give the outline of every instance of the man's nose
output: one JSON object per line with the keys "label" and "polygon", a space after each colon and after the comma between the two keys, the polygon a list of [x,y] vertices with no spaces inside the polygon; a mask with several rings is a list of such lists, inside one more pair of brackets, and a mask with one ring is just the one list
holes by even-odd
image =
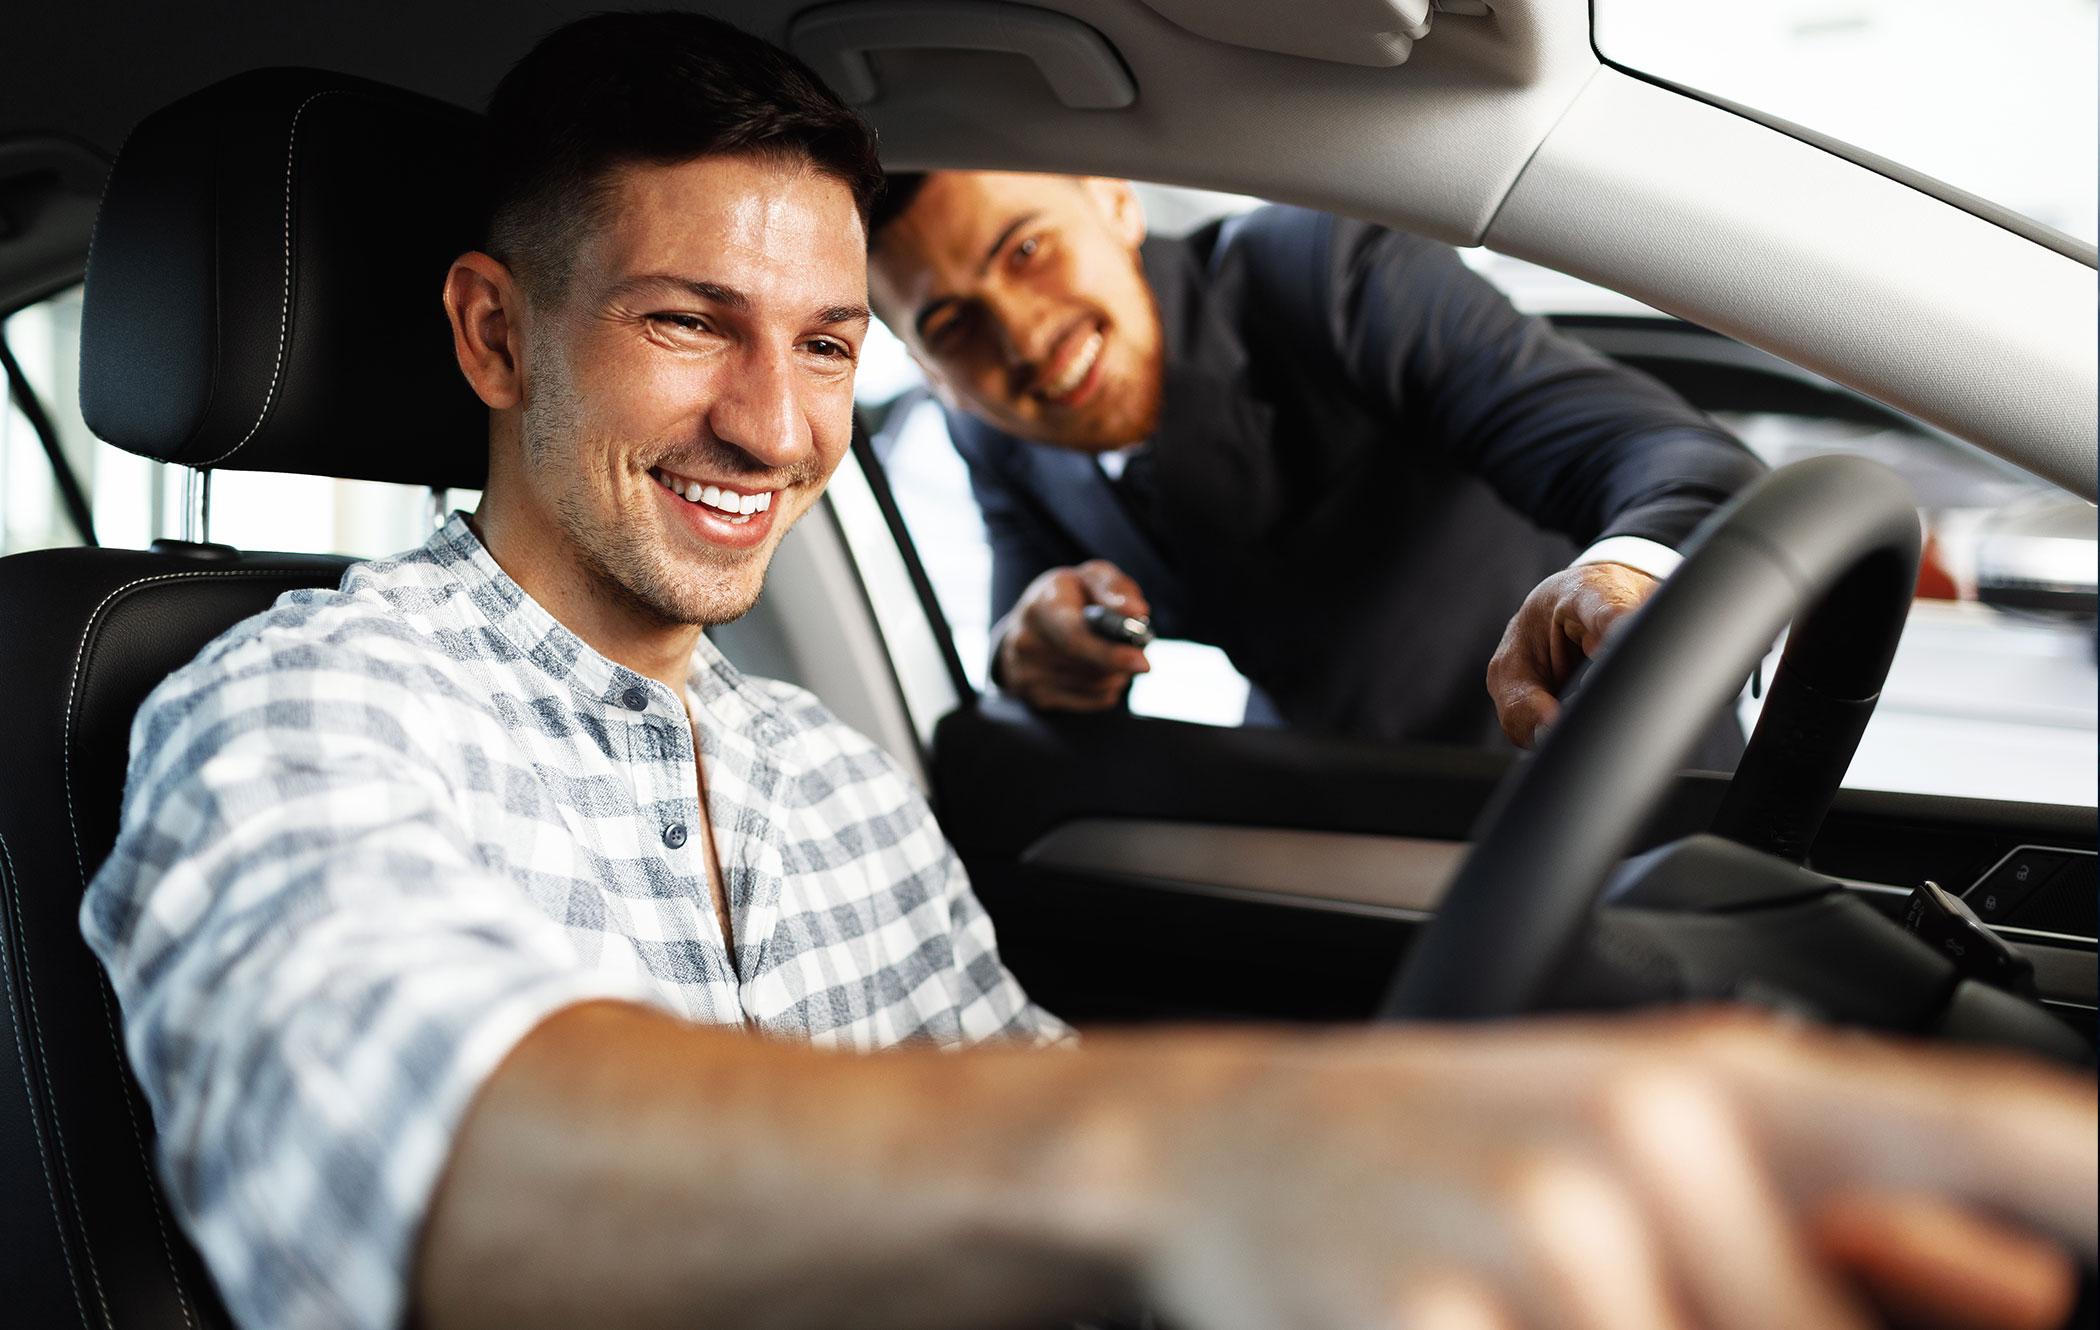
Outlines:
{"label": "man's nose", "polygon": [[754,347],[720,380],[720,391],[707,412],[708,427],[717,439],[742,450],[767,467],[787,467],[805,461],[814,445],[799,393],[791,350]]}
{"label": "man's nose", "polygon": [[1048,309],[1038,300],[1018,291],[993,295],[987,299],[992,324],[997,331],[1002,362],[1009,374],[1024,388],[1050,350],[1051,322]]}

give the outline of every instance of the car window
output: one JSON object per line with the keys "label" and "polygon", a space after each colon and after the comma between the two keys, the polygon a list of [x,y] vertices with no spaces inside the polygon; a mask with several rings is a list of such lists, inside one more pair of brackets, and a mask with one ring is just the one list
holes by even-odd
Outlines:
{"label": "car window", "polygon": [[[1851,787],[2091,806],[2096,800],[2096,691],[2093,627],[2095,548],[2093,507],[1972,447],[1848,394],[1836,386],[1611,292],[1518,260],[1475,249],[1460,256],[1527,312],[1554,318],[1567,333],[1668,375],[1668,356],[1725,354],[1769,364],[1719,393],[1704,396],[1700,374],[1686,371],[1677,386],[1771,466],[1832,452],[1865,454],[1894,468],[1918,495],[1927,538],[1925,564],[1906,637],[1875,719],[1847,778]],[[991,553],[967,465],[949,437],[944,413],[901,343],[878,325],[864,353],[858,392],[889,486],[972,686],[985,690],[992,653]],[[1137,714],[1232,726],[1246,720],[1252,690],[1222,651],[1203,643],[1162,641],[1147,650],[1153,668],[1132,688],[1128,707]],[[1185,230],[1254,201],[1145,187],[1140,195],[1156,230]],[[1747,732],[1763,701],[1747,687],[1737,709]],[[1661,337],[1662,359],[1637,359]]]}
{"label": "car window", "polygon": [[[110,544],[134,543],[155,529],[150,511],[158,498],[144,474],[150,465],[102,445],[88,431],[78,409],[78,355],[81,288],[75,286],[0,319],[0,335],[55,437],[65,464],[80,481],[89,502],[89,520]],[[81,543],[85,538],[68,511],[42,439],[14,391],[0,398],[0,554]]]}
{"label": "car window", "polygon": [[2096,177],[2100,177],[2100,151],[2094,108],[2100,76],[2100,25],[2093,0],[2021,0],[1981,7],[1958,0],[1778,0],[1753,6],[1724,0],[1594,0],[1595,41],[1606,60],[1754,109],[1884,157],[2091,244],[2096,239]]}
{"label": "car window", "polygon": [[[157,538],[181,536],[183,469],[139,458],[95,439],[80,416],[78,382],[81,288],[77,285],[13,313],[0,324],[0,331],[58,439],[62,456],[85,497],[100,544],[141,548]],[[415,487],[301,476],[225,471],[213,475],[210,535],[214,540],[247,549],[377,556],[416,545],[430,530],[432,502],[429,492]],[[59,480],[28,415],[12,400],[0,415],[0,554],[82,543],[83,535],[68,516]],[[445,496],[448,507],[474,507],[476,494],[454,490]]]}

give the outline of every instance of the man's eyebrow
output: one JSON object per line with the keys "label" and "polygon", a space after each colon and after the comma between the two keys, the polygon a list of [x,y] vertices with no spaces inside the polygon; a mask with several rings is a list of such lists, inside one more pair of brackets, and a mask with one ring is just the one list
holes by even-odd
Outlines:
{"label": "man's eyebrow", "polygon": [[608,292],[608,300],[638,294],[651,289],[674,288],[692,296],[742,313],[751,311],[752,302],[749,296],[740,291],[714,282],[665,274],[645,274],[623,279]]}
{"label": "man's eyebrow", "polygon": [[[754,308],[751,298],[739,290],[714,282],[665,274],[645,274],[626,279],[618,283],[609,294],[609,298],[632,296],[652,289],[673,288],[699,299],[742,313],[749,313]],[[821,307],[814,313],[813,322],[825,326],[868,322],[873,312],[864,304],[838,304]]]}
{"label": "man's eyebrow", "polygon": [[988,271],[992,263],[1014,233],[1036,220],[1040,216],[1040,212],[1028,212],[1014,219],[1001,231],[984,253],[977,270],[979,277]]}
{"label": "man's eyebrow", "polygon": [[[1031,211],[1017,217],[1007,224],[986,249],[977,269],[977,274],[981,277],[987,272],[999,253],[1015,233],[1040,217],[1040,211]],[[959,302],[951,296],[937,299],[921,307],[914,319],[914,326],[923,341],[927,322],[937,313],[949,305]]]}

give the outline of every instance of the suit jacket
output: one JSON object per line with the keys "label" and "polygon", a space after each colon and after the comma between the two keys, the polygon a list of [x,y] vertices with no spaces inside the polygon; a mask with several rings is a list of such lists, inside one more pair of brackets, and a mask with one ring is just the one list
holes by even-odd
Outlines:
{"label": "suit jacket", "polygon": [[983,512],[993,553],[993,618],[1005,613],[1040,571],[1098,556],[1116,562],[1145,589],[1159,634],[1218,645],[1292,725],[1369,737],[1502,744],[1484,673],[1508,619],[1533,587],[1600,537],[1627,534],[1676,546],[1703,517],[1762,471],[1742,445],[1664,388],[1519,313],[1446,246],[1376,226],[1293,208],[1269,207],[1207,227],[1182,240],[1148,239],[1141,255],[1164,327],[1166,366],[1160,423],[1117,481],[1092,456],[1020,440],[952,412],[948,424]]}

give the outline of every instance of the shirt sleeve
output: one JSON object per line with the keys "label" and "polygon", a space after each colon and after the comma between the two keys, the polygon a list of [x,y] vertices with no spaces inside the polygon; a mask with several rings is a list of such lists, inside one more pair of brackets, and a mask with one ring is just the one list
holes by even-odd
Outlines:
{"label": "shirt sleeve", "polygon": [[961,1046],[993,1040],[1014,1040],[1043,1045],[1067,1042],[1077,1038],[1067,1024],[1033,1001],[1000,957],[993,922],[976,896],[967,871],[915,783],[886,751],[844,726],[826,710],[821,714],[880,764],[884,788],[877,802],[892,805],[900,822],[897,844],[913,847],[913,859],[924,867],[928,881],[937,881],[942,926],[950,952],[954,1001],[953,1028]]}
{"label": "shirt sleeve", "polygon": [[1572,566],[1606,563],[1614,563],[1645,573],[1658,581],[1667,579],[1683,561],[1683,556],[1671,547],[1639,537],[1619,535],[1607,537],[1595,543],[1577,557]]}
{"label": "shirt sleeve", "polygon": [[409,679],[332,646],[273,642],[267,632],[219,646],[156,690],[135,721],[120,838],[83,900],[82,927],[122,1002],[129,1055],[155,1115],[167,1193],[241,1326],[393,1327],[402,1321],[416,1234],[460,1120],[477,1088],[520,1038],[556,1009],[591,998],[645,998],[638,986],[582,965],[563,931],[484,865],[456,810],[456,774],[431,739],[447,732],[436,701]]}
{"label": "shirt sleeve", "polygon": [[1336,219],[1331,239],[1329,309],[1348,377],[1385,412],[1402,434],[1441,448],[1541,526],[1567,534],[1582,546],[1620,535],[1677,547],[1705,516],[1763,473],[1762,464],[1740,443],[1661,384],[1557,332],[1545,320],[1520,314],[1498,290],[1466,266],[1451,247],[1365,223]]}
{"label": "shirt sleeve", "polygon": [[1072,1042],[1077,1036],[1067,1024],[1033,1001],[999,958],[992,922],[973,892],[965,868],[952,848],[944,847],[946,885],[957,968],[964,988],[958,1016],[961,1033],[967,1044],[992,1039],[1013,1039],[1044,1045]]}

